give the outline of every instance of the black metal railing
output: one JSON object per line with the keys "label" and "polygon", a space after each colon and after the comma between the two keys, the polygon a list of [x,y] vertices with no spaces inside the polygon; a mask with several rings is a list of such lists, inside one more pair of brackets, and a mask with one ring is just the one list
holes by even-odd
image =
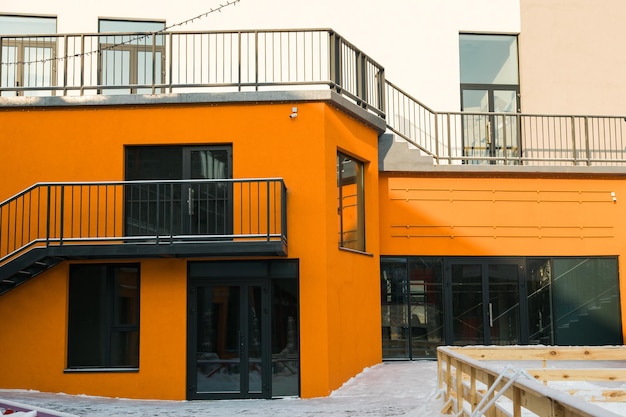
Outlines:
{"label": "black metal railing", "polygon": [[235,244],[243,242],[278,242],[286,244],[286,188],[282,179],[262,179],[206,180],[39,183],[0,203],[0,264],[34,247],[97,244],[131,244],[174,245],[180,243],[214,243]]}

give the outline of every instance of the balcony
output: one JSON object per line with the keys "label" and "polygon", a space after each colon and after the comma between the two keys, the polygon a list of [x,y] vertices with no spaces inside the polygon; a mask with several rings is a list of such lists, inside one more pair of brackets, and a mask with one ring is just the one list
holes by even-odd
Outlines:
{"label": "balcony", "polygon": [[[434,111],[386,79],[383,67],[330,28],[304,30],[283,30],[75,34],[56,34],[32,36],[0,36],[0,106],[50,105],[43,97],[102,96],[130,94],[159,96],[186,93],[225,93],[330,89],[346,99],[346,106],[356,106],[385,121],[388,129],[397,139],[417,149],[416,156],[428,156],[434,165],[509,165],[539,167],[619,167],[626,164],[626,121],[622,116],[550,115],[515,113],[470,113]],[[281,100],[290,100],[285,94]]]}
{"label": "balcony", "polygon": [[0,204],[0,294],[65,259],[93,259],[150,257],[283,256],[287,255],[286,188],[282,179],[239,179],[226,180],[135,181],[68,183],[39,183]]}

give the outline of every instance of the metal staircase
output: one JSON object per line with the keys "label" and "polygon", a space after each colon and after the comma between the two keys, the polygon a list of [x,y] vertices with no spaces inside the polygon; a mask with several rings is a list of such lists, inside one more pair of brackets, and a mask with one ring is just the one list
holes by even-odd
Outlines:
{"label": "metal staircase", "polygon": [[[156,257],[243,256],[285,256],[287,252],[287,237],[286,186],[281,178],[257,179],[134,181],[69,183],[39,183],[0,203],[0,296],[62,262],[71,259],[114,259]],[[195,199],[186,200],[179,198],[192,188],[195,192]],[[217,187],[225,191],[218,200],[213,192]]]}
{"label": "metal staircase", "polygon": [[64,260],[64,258],[55,256],[48,256],[46,248],[34,248],[20,256],[16,259],[1,266],[0,267],[0,277],[3,277],[0,281],[0,296],[42,273],[58,264]]}

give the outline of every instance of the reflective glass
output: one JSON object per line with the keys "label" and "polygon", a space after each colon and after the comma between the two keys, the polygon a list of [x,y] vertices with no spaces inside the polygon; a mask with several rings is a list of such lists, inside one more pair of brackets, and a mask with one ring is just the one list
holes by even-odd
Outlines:
{"label": "reflective glass", "polygon": [[460,73],[461,83],[480,84],[518,84],[518,66],[517,37],[506,35],[488,35],[460,34]]}
{"label": "reflective glass", "polygon": [[409,358],[409,305],[407,265],[407,258],[387,258],[381,260],[381,290],[383,358]]}
{"label": "reflective glass", "polygon": [[18,34],[22,35],[27,34],[51,34],[56,33],[56,18],[52,17],[13,16],[0,16],[0,34]]}

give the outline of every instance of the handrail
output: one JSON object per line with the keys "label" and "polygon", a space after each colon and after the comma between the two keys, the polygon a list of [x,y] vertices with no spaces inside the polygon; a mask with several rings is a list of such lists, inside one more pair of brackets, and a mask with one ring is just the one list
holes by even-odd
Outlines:
{"label": "handrail", "polygon": [[[195,91],[241,91],[293,86],[326,86],[337,91],[356,104],[384,118],[384,68],[332,29],[287,29],[282,30],[257,30],[130,32],[32,35],[0,35],[0,48],[5,50],[0,67],[0,95],[84,95],[113,93],[160,94]],[[19,61],[19,49],[30,48],[34,59]],[[24,77],[25,68],[29,70],[29,77]]]}
{"label": "handrail", "polygon": [[[193,92],[228,92],[282,90],[298,87],[313,89],[326,88],[337,92],[349,101],[386,120],[388,130],[417,149],[421,155],[430,156],[435,164],[471,164],[545,166],[626,166],[626,119],[621,116],[507,113],[439,112],[427,106],[385,78],[384,67],[333,30],[323,29],[293,29],[85,33],[37,35],[0,35],[0,96],[32,95],[41,96],[76,96],[106,94],[167,94]],[[35,57],[18,61],[20,56]],[[29,48],[29,55],[19,52]]]}
{"label": "handrail", "polygon": [[[504,415],[521,416],[526,410],[540,417],[553,417],[564,415],[575,417],[617,417],[617,414],[581,399],[545,386],[527,378],[517,378],[485,362],[489,360],[512,361],[535,360],[539,359],[550,360],[568,359],[594,360],[593,350],[587,348],[547,347],[445,347],[441,346],[437,348],[439,388],[444,392],[445,412],[455,411],[456,416],[473,416],[481,401],[501,409],[499,413],[494,410],[479,410],[489,416],[496,415]],[[607,352],[599,353],[598,358],[606,360],[611,353],[615,358],[623,359],[624,348],[598,348]],[[503,411],[503,405],[489,400],[499,395],[509,398],[510,402]],[[481,391],[484,386],[494,388],[483,395]],[[592,370],[588,373],[596,378],[597,373]],[[579,375],[584,378],[584,369],[580,369]],[[529,375],[541,372],[528,371]]]}
{"label": "handrail", "polygon": [[264,178],[260,179],[114,181],[86,182],[46,182],[38,183],[0,203],[0,265],[33,247],[99,243],[172,245],[179,242],[192,243],[212,241],[257,242],[287,242],[286,187],[282,178]]}

